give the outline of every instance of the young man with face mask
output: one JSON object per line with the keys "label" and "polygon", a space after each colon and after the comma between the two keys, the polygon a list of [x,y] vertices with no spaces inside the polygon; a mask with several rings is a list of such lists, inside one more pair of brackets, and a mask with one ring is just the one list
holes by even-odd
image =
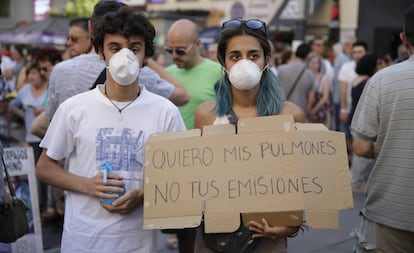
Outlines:
{"label": "young man with face mask", "polygon": [[[67,190],[66,205],[61,252],[127,252],[150,253],[155,252],[154,230],[143,230],[143,195],[144,151],[147,138],[154,133],[185,130],[185,126],[177,108],[168,100],[150,92],[138,81],[143,61],[152,55],[155,31],[149,20],[129,7],[123,7],[116,12],[107,14],[94,25],[94,45],[101,57],[105,60],[107,79],[106,83],[98,86],[94,89],[72,97],[61,104],[55,114],[44,138],[40,145],[44,150],[38,163],[36,174],[39,178],[49,184]],[[66,172],[58,162],[65,158],[68,164]],[[108,173],[106,165],[109,165],[113,171]]]}

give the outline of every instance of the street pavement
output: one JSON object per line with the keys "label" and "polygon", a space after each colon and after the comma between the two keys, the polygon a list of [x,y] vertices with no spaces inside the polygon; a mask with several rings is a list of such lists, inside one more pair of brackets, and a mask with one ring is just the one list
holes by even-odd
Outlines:
{"label": "street pavement", "polygon": [[[360,219],[359,212],[363,206],[364,198],[363,194],[353,193],[354,204],[354,208],[340,211],[339,214],[339,218],[340,228],[337,230],[308,230],[294,238],[290,238],[288,241],[288,253],[352,253],[356,242],[356,240],[350,236],[351,231],[359,226]],[[48,223],[44,223],[42,227],[43,237],[44,253],[60,253],[60,239],[62,226],[62,222]],[[178,249],[167,249],[165,246],[167,236],[159,232],[157,235],[157,253],[178,253]]]}

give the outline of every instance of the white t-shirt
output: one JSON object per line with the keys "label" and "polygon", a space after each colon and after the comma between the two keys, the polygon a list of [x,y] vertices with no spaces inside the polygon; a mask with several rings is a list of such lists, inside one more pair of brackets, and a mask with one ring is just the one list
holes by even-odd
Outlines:
{"label": "white t-shirt", "polygon": [[[101,162],[105,160],[110,161],[113,166],[113,171],[124,178],[126,191],[132,188],[143,189],[144,161],[145,144],[149,136],[154,133],[185,130],[185,126],[178,110],[170,101],[148,91],[141,86],[141,93],[138,98],[119,113],[117,108],[100,92],[99,87],[72,97],[61,104],[55,114],[40,146],[47,149],[47,155],[56,160],[67,159],[69,172],[86,177],[92,177],[101,171]],[[155,245],[154,232],[150,230],[143,230],[143,210],[142,206],[127,215],[123,215],[110,213],[99,205],[99,199],[75,192],[67,192],[65,208],[64,228],[62,239],[61,252],[113,253],[118,252],[150,253],[155,252]],[[121,108],[128,103],[116,103]]]}
{"label": "white t-shirt", "polygon": [[358,76],[355,71],[356,64],[357,63],[353,60],[343,64],[339,72],[338,76],[338,80],[341,81],[346,81],[347,83],[347,107],[348,111],[350,111],[352,106],[352,98],[351,94],[352,84],[353,82],[357,77]]}

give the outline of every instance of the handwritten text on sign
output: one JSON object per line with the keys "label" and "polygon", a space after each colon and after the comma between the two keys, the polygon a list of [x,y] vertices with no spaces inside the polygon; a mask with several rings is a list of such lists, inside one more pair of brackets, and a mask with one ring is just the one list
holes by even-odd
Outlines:
{"label": "handwritten text on sign", "polygon": [[[151,163],[153,168],[158,169],[166,169],[176,167],[191,167],[198,166],[207,167],[212,165],[217,151],[213,151],[213,148],[205,146],[206,147],[195,147],[179,150],[164,150],[158,149],[153,152]],[[317,142],[303,141],[287,143],[282,142],[278,143],[265,142],[259,143],[258,148],[260,154],[260,158],[264,159],[269,156],[276,157],[291,155],[309,156],[316,155],[332,155],[336,154],[336,150],[331,141],[329,139]],[[246,146],[235,146],[223,149],[222,151],[223,162],[226,163],[233,161],[247,161],[253,158],[253,154],[249,146],[245,145]]]}
{"label": "handwritten text on sign", "polygon": [[3,157],[6,165],[9,171],[12,172],[17,171],[15,172],[28,171],[33,169],[33,165],[31,159],[30,161],[29,153],[29,149],[23,148],[7,148],[5,149],[4,150]]}
{"label": "handwritten text on sign", "polygon": [[[219,146],[202,144],[183,148],[175,147],[159,148],[155,149],[146,157],[150,159],[150,165],[147,169],[167,174],[169,172],[184,170],[192,175],[185,179],[181,178],[168,177],[163,181],[158,181],[152,185],[153,205],[170,204],[191,199],[210,199],[221,198],[232,200],[246,197],[281,196],[286,197],[290,194],[310,194],[319,195],[324,192],[323,180],[318,175],[312,176],[302,176],[299,170],[288,172],[284,171],[286,164],[291,164],[292,160],[302,157],[332,156],[338,153],[333,141],[329,139],[321,139],[317,141],[306,140],[280,141],[271,142],[262,140],[257,142],[252,141],[240,144]],[[236,170],[242,167],[246,170],[253,169],[255,173],[242,174],[234,173],[226,174],[225,180],[220,174],[210,175],[204,173],[209,170]],[[271,168],[262,169],[267,166]]]}

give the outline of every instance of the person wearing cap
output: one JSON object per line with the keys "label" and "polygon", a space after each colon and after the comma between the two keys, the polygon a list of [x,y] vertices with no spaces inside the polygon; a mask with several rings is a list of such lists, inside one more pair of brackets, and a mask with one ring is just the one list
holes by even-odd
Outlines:
{"label": "person wearing cap", "polygon": [[[185,125],[176,106],[170,101],[147,90],[139,78],[144,61],[153,55],[155,30],[147,17],[130,7],[121,7],[118,11],[109,13],[94,23],[94,47],[105,62],[107,81],[93,89],[67,99],[58,108],[40,145],[44,149],[36,168],[36,176],[42,181],[66,191],[65,213],[61,247],[61,252],[117,252],[152,253],[156,251],[154,230],[143,230],[143,210],[144,154],[146,141],[151,134],[185,130]],[[64,159],[67,164],[66,169],[58,162]]]}
{"label": "person wearing cap", "polygon": [[[374,235],[363,229],[358,232],[358,240],[371,235],[370,245],[372,252],[414,252],[414,158],[413,154],[414,146],[414,133],[412,127],[414,123],[413,111],[414,105],[414,58],[412,54],[414,50],[414,5],[411,5],[404,15],[403,31],[400,35],[400,39],[409,52],[410,57],[406,61],[390,66],[379,71],[371,77],[365,87],[354,114],[351,125],[351,131],[354,137],[353,150],[357,155],[376,159],[375,163],[367,183],[365,203],[361,213],[364,218],[362,228],[369,227],[373,229]],[[357,252],[366,252],[366,247],[358,250]]]}

